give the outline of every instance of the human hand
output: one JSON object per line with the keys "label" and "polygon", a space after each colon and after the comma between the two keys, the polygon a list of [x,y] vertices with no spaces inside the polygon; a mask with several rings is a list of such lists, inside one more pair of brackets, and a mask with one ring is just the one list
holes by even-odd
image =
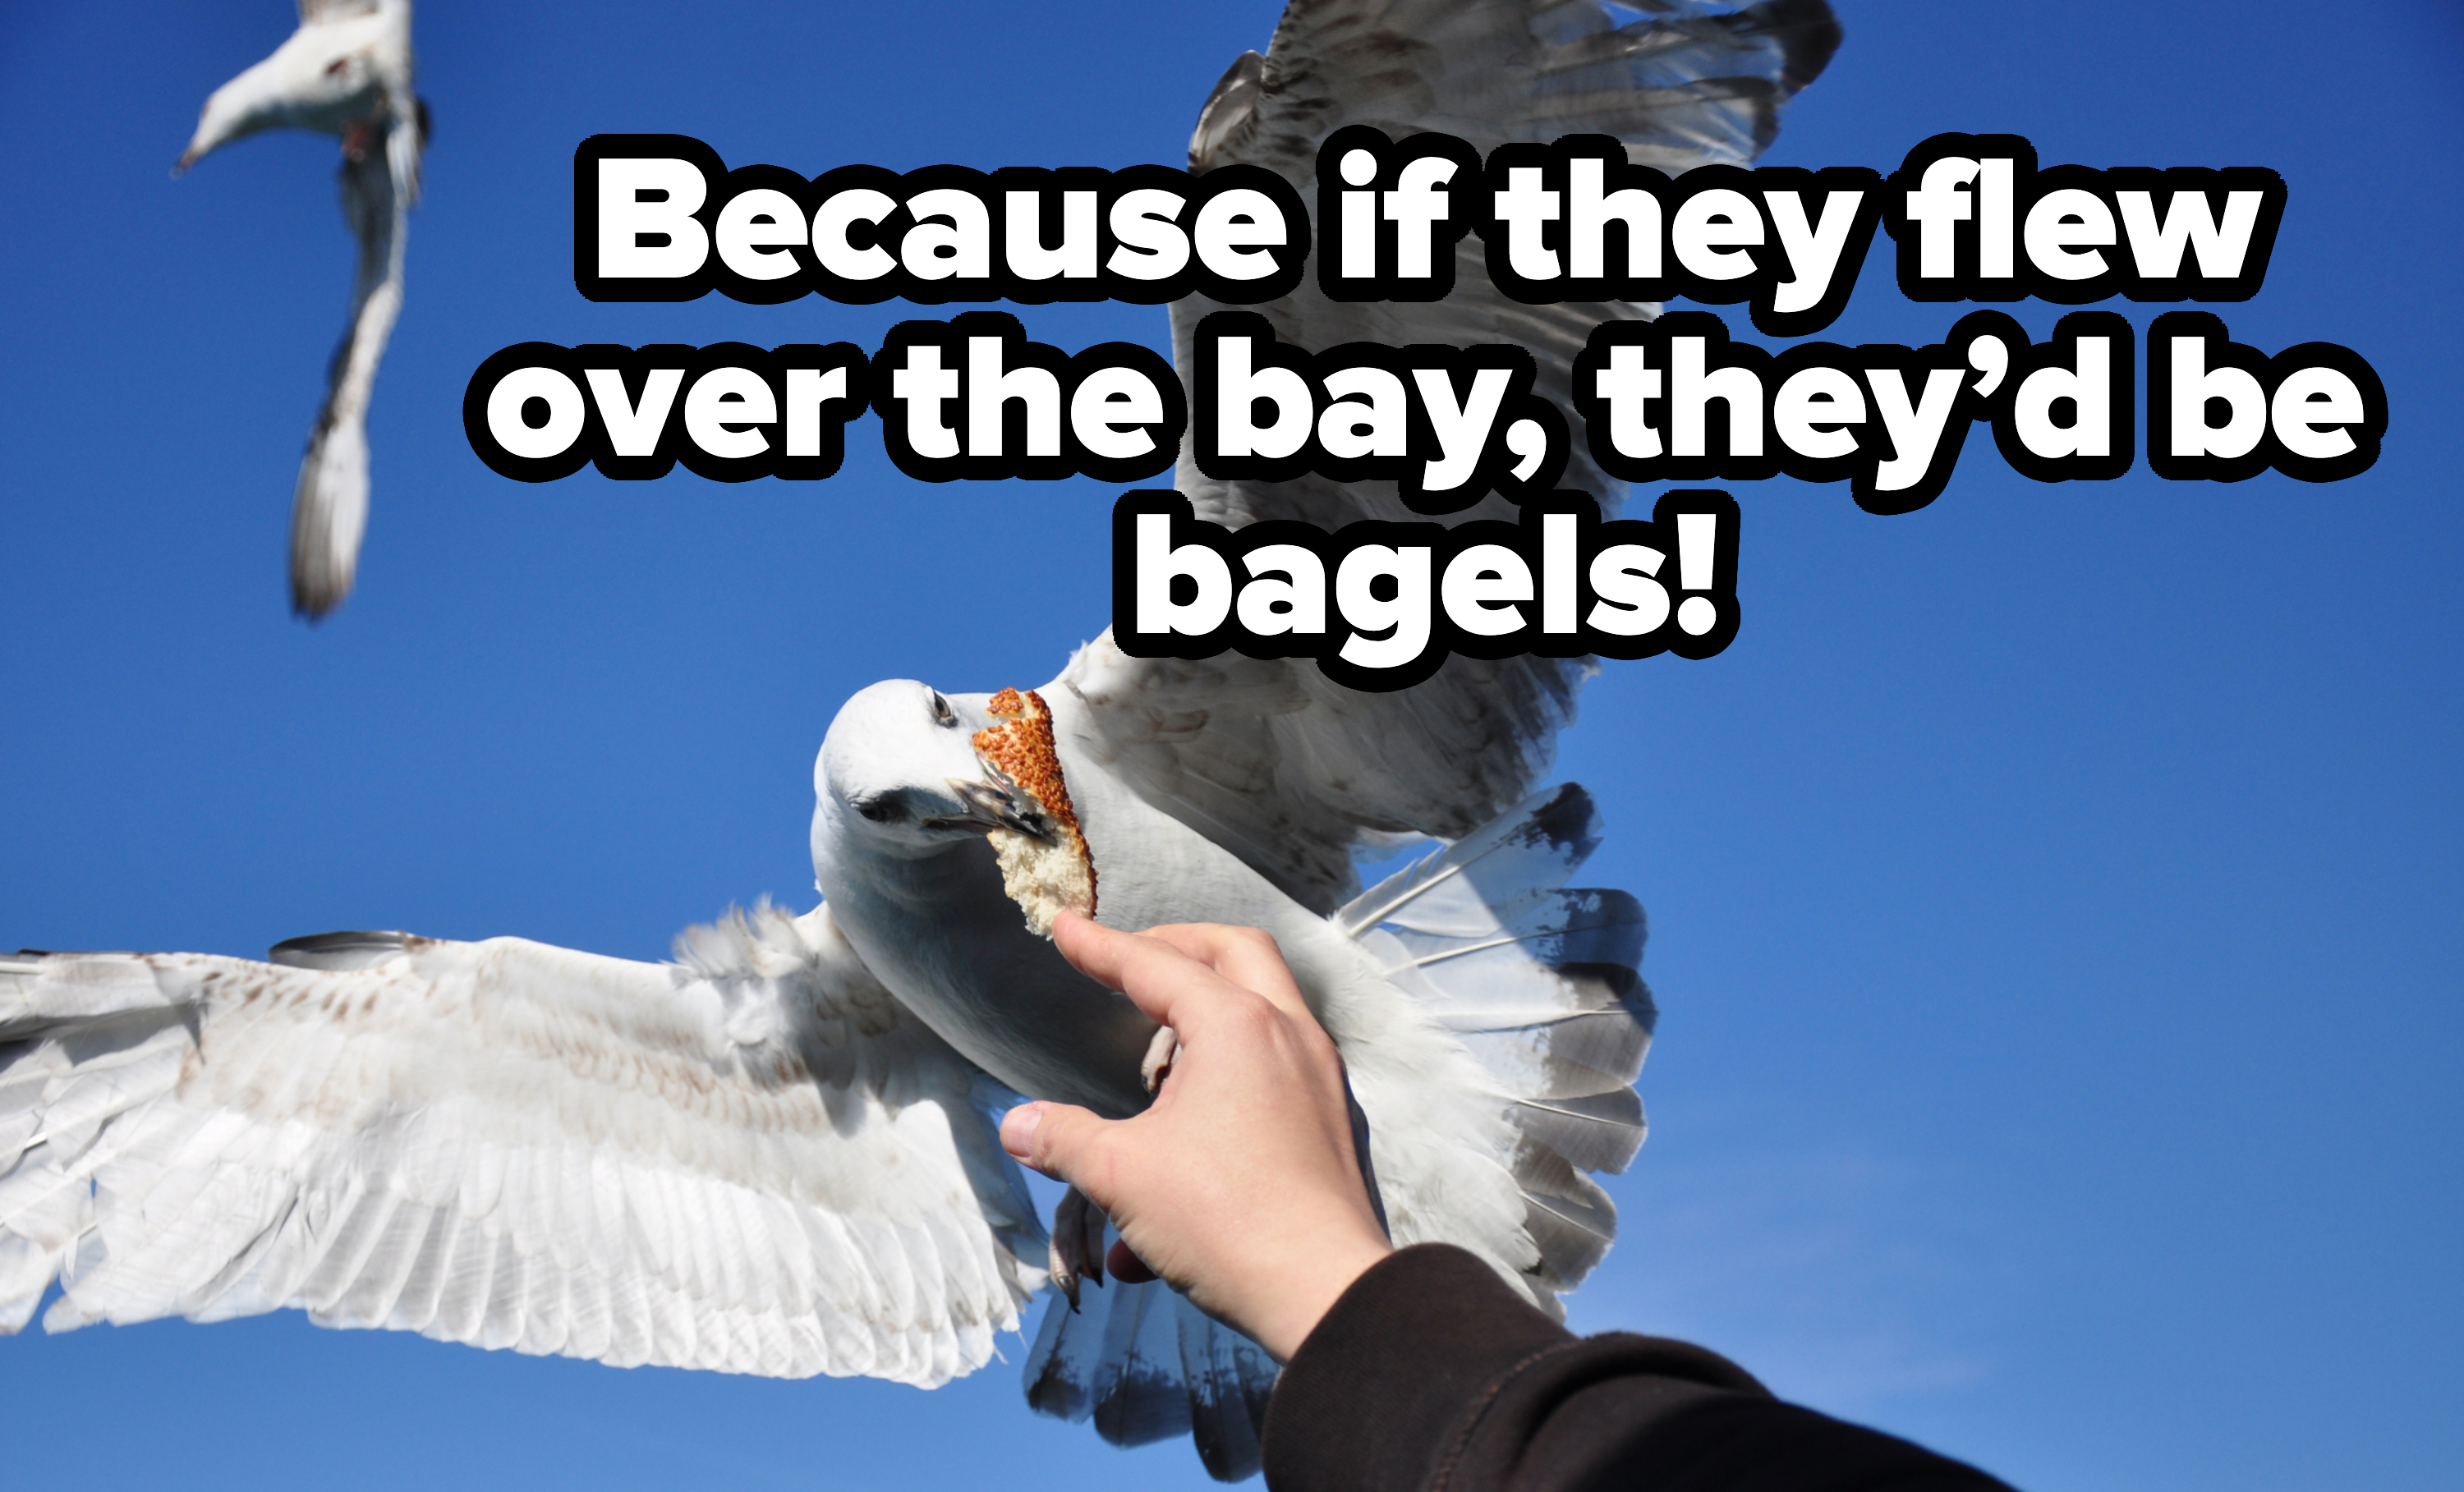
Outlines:
{"label": "human hand", "polygon": [[1066,912],[1054,924],[1054,944],[1083,973],[1127,995],[1144,1013],[1177,1032],[1180,1047],[1152,1106],[1132,1119],[1109,1122],[1072,1106],[1030,1102],[1005,1115],[1000,1133],[1009,1154],[1047,1175],[1069,1182],[1109,1214],[1137,1260],[1212,1314],[1250,1335],[1282,1362],[1357,1277],[1393,1250],[1368,1199],[1354,1147],[1341,1060],[1309,1010],[1270,936],[1254,929],[1176,924],[1130,934]]}

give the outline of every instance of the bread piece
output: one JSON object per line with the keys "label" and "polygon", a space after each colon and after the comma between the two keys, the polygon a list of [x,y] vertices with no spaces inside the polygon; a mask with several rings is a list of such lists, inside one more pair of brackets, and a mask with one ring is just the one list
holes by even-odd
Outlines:
{"label": "bread piece", "polygon": [[1096,908],[1096,880],[1092,860],[1067,790],[1057,755],[1049,712],[1038,692],[1005,689],[991,699],[986,710],[1004,722],[977,732],[971,741],[980,760],[1037,809],[1051,831],[1049,842],[1001,827],[988,832],[1002,873],[1004,892],[1023,910],[1029,930],[1048,938],[1058,912],[1068,909],[1092,917]]}

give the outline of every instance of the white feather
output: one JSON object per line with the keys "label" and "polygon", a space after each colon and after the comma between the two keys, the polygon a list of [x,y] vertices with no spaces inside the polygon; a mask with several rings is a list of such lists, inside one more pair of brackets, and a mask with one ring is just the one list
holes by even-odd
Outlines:
{"label": "white feather", "polygon": [[48,1329],[178,1314],[205,1320],[295,1305],[330,1326],[384,1327],[528,1351],[783,1375],[863,1370],[928,1385],[980,1365],[1036,1282],[1043,1241],[1012,1172],[982,1164],[992,1140],[971,1069],[878,990],[820,911],[800,920],[764,909],[690,936],[691,967],[630,964],[503,938],[473,946],[411,939],[355,969],[312,969],[197,955],[55,954],[14,964],[0,978],[0,1322],[18,1326],[55,1275],[66,1286],[45,1318]]}

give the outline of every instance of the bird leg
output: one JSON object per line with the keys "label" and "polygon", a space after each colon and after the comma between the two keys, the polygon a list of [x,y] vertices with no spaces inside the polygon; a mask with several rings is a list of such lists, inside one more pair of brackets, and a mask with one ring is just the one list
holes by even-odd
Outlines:
{"label": "bird leg", "polygon": [[[1112,1220],[1076,1187],[1069,1187],[1052,1211],[1052,1245],[1048,1249],[1053,1282],[1069,1300],[1069,1310],[1077,1310],[1077,1288],[1081,1280],[1097,1286],[1104,1283],[1104,1223]],[[1173,1072],[1173,1059],[1180,1055],[1180,1040],[1171,1026],[1155,1026],[1155,1037],[1146,1043],[1146,1056],[1138,1060],[1138,1080],[1153,1094]]]}
{"label": "bird leg", "polygon": [[[1048,1265],[1052,1281],[1068,1301],[1073,1313],[1079,1308],[1080,1281],[1100,1286],[1104,1283],[1106,1214],[1072,1184],[1057,1205],[1048,1246]],[[1168,1074],[1180,1046],[1174,1029],[1166,1025],[1157,1029],[1141,1063],[1141,1082],[1150,1095],[1157,1091]]]}
{"label": "bird leg", "polygon": [[1108,1219],[1105,1213],[1072,1184],[1057,1205],[1048,1248],[1048,1264],[1053,1283],[1064,1294],[1074,1313],[1079,1309],[1079,1288],[1081,1279],[1100,1286],[1104,1280],[1105,1234]]}
{"label": "bird leg", "polygon": [[1141,1081],[1150,1096],[1158,1091],[1177,1057],[1179,1045],[1176,1032],[1169,1026],[1162,1026],[1156,1031],[1141,1063]]}

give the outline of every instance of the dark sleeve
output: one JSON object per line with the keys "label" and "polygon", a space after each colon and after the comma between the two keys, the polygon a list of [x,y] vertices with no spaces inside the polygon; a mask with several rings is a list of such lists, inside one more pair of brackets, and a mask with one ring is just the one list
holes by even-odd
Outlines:
{"label": "dark sleeve", "polygon": [[2009,1492],[2003,1482],[1908,1442],[1777,1400],[1738,1366],[1684,1342],[1619,1333],[1578,1339],[1536,1309],[1469,1253],[1428,1244],[1400,1251],[1369,1271],[1339,1300],[1289,1362],[1271,1398],[1263,1441],[1266,1482],[1276,1492],[1570,1492],[1629,1488],[1664,1492]]}

